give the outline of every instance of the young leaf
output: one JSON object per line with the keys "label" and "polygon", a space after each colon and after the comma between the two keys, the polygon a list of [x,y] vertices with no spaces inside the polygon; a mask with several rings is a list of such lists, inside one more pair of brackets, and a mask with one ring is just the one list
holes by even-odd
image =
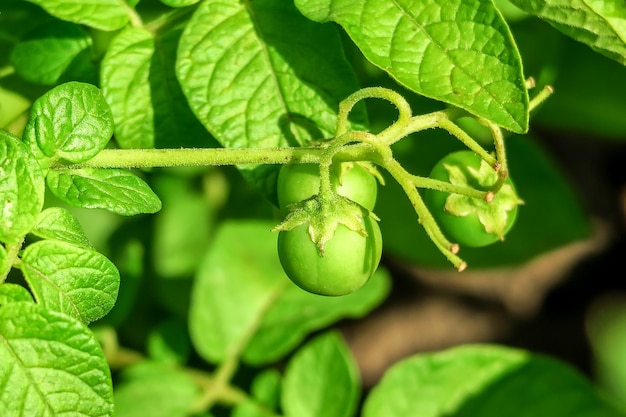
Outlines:
{"label": "young leaf", "polygon": [[[334,27],[318,25],[302,17],[289,0],[263,0],[245,3],[222,0],[209,0],[201,3],[186,27],[180,40],[176,67],[178,78],[192,110],[203,124],[224,147],[268,147],[304,145],[315,139],[327,138],[334,134],[337,108],[340,101],[358,88],[356,79],[343,54],[339,37]],[[245,176],[267,196],[274,196],[275,184],[270,180],[267,167],[246,166],[241,168]],[[354,122],[365,123],[364,106],[354,110]]]}
{"label": "young leaf", "polygon": [[304,15],[318,22],[334,21],[341,25],[370,62],[386,71],[401,84],[422,95],[451,104],[492,121],[511,131],[520,133],[528,130],[528,99],[520,56],[507,24],[491,1],[467,0],[432,0],[416,2],[401,0],[390,2],[375,2],[363,0],[296,0],[296,5]]}
{"label": "young leaf", "polygon": [[86,168],[69,170],[50,171],[46,179],[48,186],[54,195],[66,203],[79,207],[90,208],[102,208],[121,215],[129,216],[144,213],[154,213],[160,210],[161,204],[159,199],[145,182],[131,172],[119,169],[95,169]]}
{"label": "young leaf", "polygon": [[412,415],[423,417],[472,416],[490,417],[494,416],[575,417],[597,416],[616,417],[622,415],[604,402],[592,385],[573,369],[557,360],[506,347],[482,345],[471,346],[467,345],[431,354],[420,354],[402,361],[389,368],[379,383],[371,392],[364,404],[363,417],[389,417]]}
{"label": "young leaf", "polygon": [[547,22],[566,35],[589,46],[596,51],[626,66],[626,4],[621,0],[593,1],[575,0],[531,0],[510,0],[514,4],[526,12],[534,15]]}
{"label": "young leaf", "polygon": [[9,283],[0,284],[0,306],[10,303],[19,302],[33,302],[33,299],[29,292],[25,288],[20,285]]}
{"label": "young leaf", "polygon": [[101,151],[106,145],[110,139],[113,131],[113,119],[109,108],[99,89],[91,84],[76,82],[68,82],[52,89],[35,101],[32,107],[30,116],[24,130],[24,141],[30,144],[31,149],[39,148],[45,157],[56,159],[60,158],[75,163],[90,159]]}
{"label": "young leaf", "polygon": [[[81,71],[89,68],[79,68],[92,62],[85,58],[89,55],[92,42],[90,37],[82,27],[75,24],[54,19],[46,22],[25,36],[11,51],[10,60],[18,75],[31,82],[45,84],[55,84],[66,72],[78,72],[73,75],[82,75]],[[91,69],[95,74],[96,70],[92,63]]]}
{"label": "young leaf", "polygon": [[119,288],[120,278],[118,270],[105,256],[95,251],[59,241],[43,240],[27,246],[22,255],[22,271],[37,302],[43,305],[48,309],[61,312],[80,320],[86,324],[104,316],[114,306]]}
{"label": "young leaf", "polygon": [[243,358],[248,363],[257,365],[273,362],[289,352],[306,338],[308,334],[327,327],[343,318],[359,318],[364,316],[383,301],[389,293],[390,287],[390,277],[385,270],[379,269],[363,288],[351,294],[341,297],[322,297],[307,292],[294,285],[289,285],[280,296],[266,312],[244,352]]}
{"label": "young leaf", "polygon": [[184,417],[189,416],[194,403],[200,397],[200,392],[192,377],[180,370],[163,364],[150,362],[144,362],[126,369],[121,376],[122,381],[115,390],[116,417]]}
{"label": "young leaf", "polygon": [[93,247],[87,238],[81,225],[77,219],[66,209],[59,207],[50,207],[39,214],[37,223],[31,233],[36,236],[45,239],[59,240],[87,248]]}
{"label": "young leaf", "polygon": [[35,226],[38,214],[42,211],[45,187],[42,173],[36,160],[27,150],[19,139],[7,132],[0,130],[0,242],[16,243]]}
{"label": "young leaf", "polygon": [[126,25],[129,20],[129,15],[126,6],[123,1],[115,0],[26,0],[40,6],[51,15],[60,19],[88,26],[105,31],[111,31],[119,29]]}
{"label": "young leaf", "polygon": [[0,306],[0,357],[0,415],[17,417],[40,416],[80,415],[87,417],[109,417],[113,415],[113,397],[110,371],[100,346],[93,334],[84,324],[63,314],[47,310],[41,305],[29,302],[18,302]]}
{"label": "young leaf", "polygon": [[283,381],[281,397],[282,410],[289,416],[310,417],[322,416],[327,417],[350,417],[354,415],[360,395],[358,368],[349,350],[337,333],[329,332],[317,337],[307,344],[296,353],[287,365]]}
{"label": "young leaf", "polygon": [[111,43],[102,62],[101,83],[103,93],[110,105],[115,121],[115,139],[122,148],[204,147],[211,143],[210,136],[191,111],[176,78],[174,67],[177,45],[182,30],[170,30],[155,37],[151,32],[141,28],[129,27],[116,36]]}

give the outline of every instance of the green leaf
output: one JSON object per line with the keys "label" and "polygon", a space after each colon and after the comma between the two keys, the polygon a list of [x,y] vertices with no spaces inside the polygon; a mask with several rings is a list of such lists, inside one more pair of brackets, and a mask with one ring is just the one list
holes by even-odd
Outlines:
{"label": "green leaf", "polygon": [[422,95],[451,104],[492,121],[513,132],[522,133],[528,129],[528,98],[519,53],[506,23],[491,1],[469,0],[432,0],[417,2],[402,0],[390,2],[377,2],[362,0],[296,0],[296,5],[304,15],[318,22],[334,21],[341,25],[370,62],[386,71],[401,84]]}
{"label": "green leaf", "polygon": [[[71,73],[75,76],[80,74],[81,66],[88,65],[91,46],[91,38],[81,26],[55,19],[46,22],[27,34],[11,51],[10,60],[17,73],[27,81],[44,84],[55,84],[65,73]],[[95,67],[92,63],[91,68],[95,73]]]}
{"label": "green leaf", "polygon": [[85,325],[72,318],[60,313],[46,310],[43,306],[33,303],[19,302],[0,306],[0,392],[0,415],[17,417],[79,415],[87,417],[107,417],[113,415],[113,398],[110,371],[100,346],[93,334]]}
{"label": "green leaf", "polygon": [[328,297],[318,296],[305,291],[294,285],[289,285],[266,312],[249,344],[244,352],[244,359],[247,363],[258,365],[275,361],[290,351],[305,339],[307,335],[317,330],[323,329],[343,318],[350,318],[355,319],[363,317],[385,299],[390,290],[390,278],[387,272],[380,267],[371,279],[358,291],[342,297]]}
{"label": "green leaf", "polygon": [[324,328],[345,317],[361,317],[378,305],[386,296],[390,287],[388,275],[380,271],[360,290],[347,296],[338,298],[318,296],[304,291],[291,282],[285,275],[280,264],[276,250],[277,234],[271,232],[273,224],[264,220],[234,223],[225,223],[217,232],[214,240],[200,266],[193,286],[190,313],[190,331],[193,344],[206,360],[220,363],[230,356],[243,353],[244,362],[258,365],[276,360],[294,348],[311,332]]}
{"label": "green leaf", "polygon": [[189,321],[191,339],[195,347],[205,360],[212,362],[222,362],[232,355],[240,353],[256,328],[261,317],[289,283],[281,268],[276,252],[276,234],[271,232],[272,224],[264,221],[259,222],[225,223],[217,231],[213,242],[199,267],[191,294],[190,316]]}
{"label": "green leaf", "polygon": [[45,240],[27,246],[22,256],[22,264],[21,268],[37,302],[45,306],[50,310],[58,311],[78,319],[85,323],[91,322],[106,315],[114,305],[119,289],[120,277],[117,268],[103,255],[95,251],[59,241]]}
{"label": "green leaf", "polygon": [[589,46],[594,50],[626,66],[626,4],[621,0],[533,0],[510,0],[514,4],[526,12],[541,18],[566,35]]}
{"label": "green leaf", "polygon": [[35,101],[32,107],[29,119],[24,130],[24,141],[28,143],[33,151],[38,147],[45,157],[56,159],[62,158],[68,161],[77,163],[90,159],[100,152],[110,140],[113,130],[113,119],[109,108],[99,89],[91,84],[76,82],[68,82],[52,89]]}
{"label": "green leaf", "polygon": [[91,248],[92,246],[85,234],[81,225],[71,212],[61,207],[50,207],[39,214],[37,223],[31,233],[41,238],[46,239],[58,240],[70,243],[87,248]]}
{"label": "green leaf", "polygon": [[152,33],[142,28],[128,27],[113,39],[102,62],[101,82],[103,93],[111,107],[115,122],[115,139],[122,148],[204,147],[211,143],[210,137],[204,128],[191,111],[176,78],[174,66],[178,41],[182,30],[171,30],[154,37]]}
{"label": "green leaf", "polygon": [[184,417],[189,416],[192,408],[200,395],[200,391],[191,377],[183,371],[160,363],[144,362],[126,369],[121,376],[122,382],[116,386],[115,395],[116,412],[115,417]]}
{"label": "green leaf", "polygon": [[569,366],[557,360],[523,351],[499,346],[472,346],[468,345],[430,354],[421,354],[401,361],[389,368],[382,379],[369,395],[364,404],[363,417],[419,416],[423,417],[516,416],[550,417],[621,416],[605,403],[590,383],[580,374]]}
{"label": "green leaf", "polygon": [[[294,146],[307,144],[314,139],[328,138],[334,134],[338,103],[358,88],[356,79],[343,54],[338,34],[332,26],[320,26],[302,17],[291,2],[280,0],[263,0],[243,3],[224,0],[209,0],[201,3],[186,27],[180,40],[176,68],[178,78],[192,110],[203,124],[224,147],[232,148]],[[267,196],[274,198],[276,181],[270,176],[275,167],[241,166],[245,177]],[[353,113],[355,123],[364,123],[366,119],[364,107],[359,106]]]}
{"label": "green leaf", "polygon": [[83,169],[74,169],[51,171],[46,178],[48,186],[54,195],[63,201],[71,205],[87,208],[102,208],[121,215],[129,216],[144,213],[155,213],[161,209],[161,203],[159,199],[145,182],[131,172],[119,169],[97,169],[85,168]]}
{"label": "green leaf", "polygon": [[60,19],[92,27],[93,28],[108,31],[116,30],[121,28],[127,24],[129,20],[129,15],[124,1],[120,0],[26,0],[40,6],[51,15]]}
{"label": "green leaf", "polygon": [[28,290],[20,285],[9,283],[0,284],[0,306],[10,303],[21,302],[33,302],[33,299]]}
{"label": "green leaf", "polygon": [[[360,395],[358,368],[348,348],[338,334],[333,332],[329,332],[315,338],[298,351],[288,363],[285,371],[282,388],[281,401],[282,408],[286,415],[304,417],[349,417],[355,414]],[[395,414],[397,416],[410,414]]]}
{"label": "green leaf", "polygon": [[43,206],[45,186],[43,176],[37,161],[27,150],[19,139],[7,132],[0,130],[0,242],[17,243],[32,229]]}

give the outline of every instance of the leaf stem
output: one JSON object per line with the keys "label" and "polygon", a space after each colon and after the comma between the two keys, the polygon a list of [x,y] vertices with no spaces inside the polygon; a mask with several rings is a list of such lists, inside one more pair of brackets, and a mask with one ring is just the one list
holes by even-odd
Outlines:
{"label": "leaf stem", "polygon": [[554,89],[551,85],[547,85],[535,96],[530,100],[529,107],[529,111],[531,112],[534,110],[542,103],[553,93],[554,93]]}
{"label": "leaf stem", "polygon": [[140,15],[137,12],[133,7],[129,6],[126,2],[122,2],[126,8],[127,13],[129,17],[129,19],[131,26],[141,28],[144,26],[143,22]]}

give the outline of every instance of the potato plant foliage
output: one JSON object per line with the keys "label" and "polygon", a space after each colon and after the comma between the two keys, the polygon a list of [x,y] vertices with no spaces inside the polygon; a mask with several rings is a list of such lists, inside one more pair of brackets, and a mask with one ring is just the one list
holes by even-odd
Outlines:
{"label": "potato plant foliage", "polygon": [[[552,129],[582,128],[613,140],[625,136],[623,90],[605,90],[613,112],[586,114],[581,104],[564,117],[575,84],[590,102],[597,90],[584,89],[582,78],[559,91],[550,39],[578,48],[622,80],[626,79],[626,5],[618,1],[428,0],[2,0],[0,8],[0,416],[308,417],[495,416],[577,417],[625,415],[618,402],[598,391],[595,382],[560,360],[514,347],[478,343],[408,356],[389,367],[373,386],[363,386],[358,364],[338,325],[363,319],[389,298],[396,278],[387,268],[386,256],[420,268],[457,270],[515,266],[590,235],[590,220],[564,176],[531,135],[533,122]],[[466,228],[477,231],[481,222],[460,223],[423,203],[422,195],[450,196],[459,211],[476,212],[496,235],[466,245]],[[428,176],[436,162],[461,150],[474,167],[453,167],[436,178]],[[613,327],[600,327],[595,346],[602,355],[615,345],[603,342]],[[488,184],[474,184],[462,173],[472,171],[490,179]]]}

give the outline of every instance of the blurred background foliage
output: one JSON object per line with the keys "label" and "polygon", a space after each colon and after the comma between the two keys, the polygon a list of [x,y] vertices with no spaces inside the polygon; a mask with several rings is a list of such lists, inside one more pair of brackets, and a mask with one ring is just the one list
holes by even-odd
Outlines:
{"label": "blurred background foliage", "polygon": [[[535,77],[538,89],[550,84],[556,91],[532,116],[529,135],[507,137],[511,174],[526,205],[521,207],[517,224],[505,241],[487,248],[462,250],[470,269],[462,274],[453,271],[419,226],[411,206],[399,187],[387,176],[376,207],[384,239],[383,267],[391,272],[393,285],[388,299],[366,319],[342,321],[339,326],[357,357],[366,385],[372,385],[390,364],[412,353],[472,342],[494,342],[523,347],[565,359],[590,376],[626,407],[626,283],[623,270],[625,251],[624,217],[626,213],[626,68],[566,37],[539,19],[527,16],[504,1],[498,1],[521,52],[526,76]],[[166,360],[175,353],[189,356],[188,335],[175,325],[187,320],[194,277],[220,226],[227,222],[250,220],[278,221],[278,210],[251,188],[234,166],[204,168],[154,169],[141,172],[163,201],[163,209],[155,215],[123,218],[102,211],[73,209],[95,247],[113,260],[123,275],[116,308],[93,327],[114,326],[123,345]],[[3,0],[0,16],[0,127],[20,135],[31,103],[51,87],[71,79],[98,84],[98,62],[102,56],[102,36],[96,37],[80,26],[52,19],[36,6],[16,0]],[[432,130],[413,135],[394,146],[395,155],[408,170],[426,176],[437,159],[462,146],[445,132]],[[346,54],[357,73],[361,86],[386,86],[405,94],[416,114],[442,109],[443,105],[405,90],[383,72],[369,64],[347,37],[343,38]],[[37,43],[39,59],[59,61],[54,72],[33,72],[30,43],[62,31],[68,37],[67,43],[51,45]],[[373,131],[384,129],[397,114],[387,102],[367,101],[367,109]],[[479,139],[485,137],[484,128],[470,119],[462,121],[462,127]],[[152,0],[141,1],[141,13],[158,15],[164,6]],[[167,340],[176,341],[174,349],[162,349]],[[210,137],[201,146],[216,146]],[[53,197],[48,197],[48,205],[58,205]],[[181,146],[189,143],[172,143],[168,146]]]}

